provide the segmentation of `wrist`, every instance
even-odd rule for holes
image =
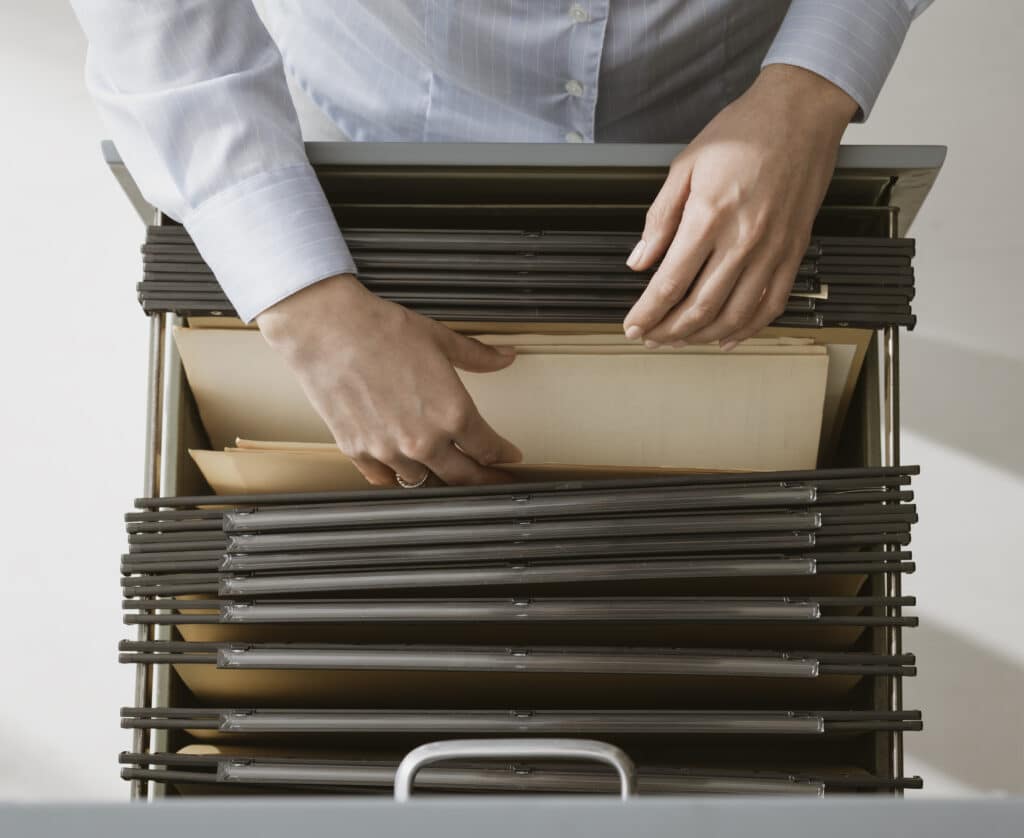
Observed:
[[[817,73],[797,66],[784,64],[769,64],[762,69],[751,89],[776,101],[794,116],[822,125],[832,126],[842,132],[860,109],[858,103],[840,87]]]
[[[340,274],[322,280],[306,287],[278,302],[257,315],[256,322],[263,336],[271,346],[287,355],[300,354],[321,339],[328,324],[339,326],[358,313],[368,297],[376,300],[352,274]]]

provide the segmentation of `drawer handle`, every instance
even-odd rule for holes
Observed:
[[[617,747],[597,740],[564,738],[525,738],[521,739],[477,739],[449,740],[430,743],[415,748],[406,755],[397,768],[394,783],[394,799],[403,803],[410,799],[415,778],[418,772],[427,765],[454,759],[507,759],[556,758],[585,760],[603,763],[615,769],[619,777],[621,786],[620,795],[624,801],[636,795],[636,767],[627,754]]]

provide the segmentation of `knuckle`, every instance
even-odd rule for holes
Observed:
[[[690,154],[685,149],[673,158],[669,165],[669,174],[668,179],[670,180],[677,177],[682,178],[689,170],[691,166],[690,159]]]
[[[702,327],[708,325],[714,318],[716,313],[712,306],[707,303],[701,303],[697,302],[691,307],[688,315],[687,320],[694,325]]]
[[[456,404],[451,405],[446,412],[442,427],[450,433],[455,434],[460,433],[468,429],[471,424],[473,416],[473,411],[469,404],[463,401]]]
[[[750,254],[760,243],[760,237],[752,230],[748,228],[738,234],[736,239],[735,246],[736,250],[744,254]]]
[[[737,244],[743,250],[748,252],[761,245],[769,242],[776,234],[770,229],[769,222],[765,219],[757,218],[743,227],[737,238]]]
[[[357,460],[362,453],[358,446],[347,440],[336,440],[339,449],[344,455],[353,460]]]
[[[386,463],[394,459],[396,451],[394,447],[385,443],[372,443],[366,450],[367,455],[373,459],[381,463]]]
[[[368,442],[364,440],[355,440],[342,450],[355,461],[362,463],[368,463],[374,458],[370,452],[370,446]]]
[[[398,433],[395,441],[398,451],[402,454],[408,455],[409,451],[415,446],[418,440],[418,435],[405,430]]]
[[[672,277],[664,276],[657,281],[650,284],[648,290],[651,299],[658,304],[665,304],[676,301],[680,288],[680,283]]]
[[[755,235],[758,240],[764,240],[778,233],[780,229],[779,226],[772,223],[772,217],[768,211],[761,211],[755,215],[750,225],[751,232]]]
[[[407,457],[417,462],[423,462],[430,459],[436,448],[436,442],[427,435],[419,435],[404,440],[401,449],[402,453]]]
[[[685,210],[686,221],[691,230],[698,234],[711,232],[720,216],[720,210],[711,205],[707,200],[697,196],[691,196],[686,205]]]

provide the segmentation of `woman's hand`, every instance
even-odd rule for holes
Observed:
[[[783,65],[767,66],[749,90],[715,117],[672,164],[667,179],[648,212],[643,236],[626,263],[635,270],[646,270],[663,259],[646,290],[623,321],[627,338],[644,340],[649,345],[720,342],[724,350],[749,337],[781,315],[810,238],[812,225],[831,179],[842,134],[857,108],[855,101],[834,84],[804,69]]]
[[[342,451],[350,457],[371,484],[394,487],[396,473],[409,483],[418,483],[428,470],[448,484],[475,484],[508,480],[504,474],[488,466],[521,460],[519,449],[499,435],[481,418],[454,368],[475,372],[497,371],[511,364],[515,356],[513,350],[489,347],[370,293],[350,274],[325,279],[272,306],[256,319],[269,344],[281,353],[298,378],[308,398],[329,427]]]

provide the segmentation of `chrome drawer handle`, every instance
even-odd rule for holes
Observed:
[[[516,759],[549,758],[578,759],[599,762],[613,767],[619,776],[621,787],[620,796],[624,801],[636,795],[636,766],[627,754],[617,747],[597,740],[564,738],[524,738],[520,739],[472,739],[439,741],[419,746],[406,755],[397,768],[394,781],[394,799],[399,802],[409,801],[416,775],[423,767],[442,761],[457,759]]]

